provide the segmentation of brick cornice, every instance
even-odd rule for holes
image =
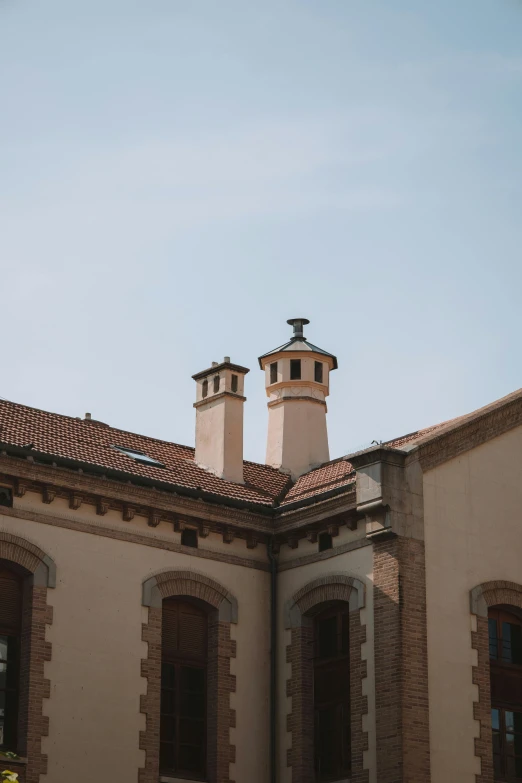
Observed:
[[[419,460],[423,471],[429,470],[519,426],[522,425],[522,392],[519,391],[486,407],[481,411],[471,414],[460,423],[451,424],[444,428],[439,434],[426,436],[417,443],[411,458]]]

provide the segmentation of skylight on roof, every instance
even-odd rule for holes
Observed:
[[[140,464],[157,466],[162,468],[166,466],[159,461],[141,452],[131,449],[123,447],[113,446],[113,448],[123,454],[133,459]]]

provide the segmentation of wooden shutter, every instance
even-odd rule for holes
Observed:
[[[162,654],[164,659],[180,658],[186,660],[203,661],[207,656],[207,616],[205,612],[195,605],[184,601],[170,600],[164,602],[163,609]]]
[[[18,632],[21,625],[22,601],[22,580],[20,576],[6,569],[0,569],[0,630],[13,631]]]

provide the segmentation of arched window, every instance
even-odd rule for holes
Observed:
[[[336,781],[349,776],[351,769],[350,684],[349,637],[349,604],[337,602],[322,611],[314,617],[314,692],[315,760],[316,780],[321,781]]]
[[[17,749],[18,733],[20,654],[22,616],[23,577],[0,560],[0,749],[13,751]]]
[[[505,781],[522,781],[522,613],[515,609],[497,606],[489,609],[488,616],[493,741],[493,750],[495,779]]]
[[[208,615],[196,602],[189,599],[172,598],[163,601],[162,638],[161,712],[160,737],[160,769],[162,773],[198,780],[205,779],[207,762],[206,758],[207,736],[207,675]]]

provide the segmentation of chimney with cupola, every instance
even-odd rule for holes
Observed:
[[[335,356],[312,344],[304,337],[304,326],[310,323],[306,318],[294,318],[287,321],[293,328],[293,335],[289,342],[259,357],[260,368],[265,371],[265,382],[269,412],[266,463],[296,478],[330,459],[329,452],[326,419],[327,408],[326,399],[329,393],[329,373],[337,368],[337,360]]]
[[[195,460],[198,465],[219,477],[231,482],[244,483],[243,474],[243,408],[245,400],[244,393],[244,378],[250,369],[231,363],[230,357],[225,357],[222,363],[214,362],[210,368],[194,375],[197,386],[196,401],[194,405],[196,412],[196,435]]]

